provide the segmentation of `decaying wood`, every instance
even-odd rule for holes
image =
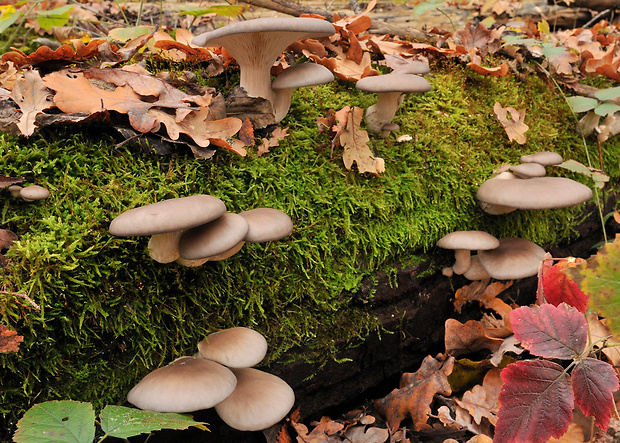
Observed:
[[[594,16],[590,10],[583,8],[566,8],[561,6],[540,4],[541,3],[528,3],[514,13],[522,19],[530,19],[535,22],[539,21],[543,19],[547,21],[552,28],[577,28],[588,22]],[[502,24],[512,20],[512,18],[499,17],[496,23]]]
[[[568,2],[560,0],[561,1],[553,0],[547,0],[550,5],[555,4],[572,8],[584,8],[599,11],[608,10],[606,9],[616,10],[620,10],[620,1],[616,0],[573,0]]]
[[[242,0],[243,2],[257,7],[261,7],[267,9],[293,16],[299,16],[303,14],[315,14],[324,17],[331,22],[333,18],[333,13],[329,12],[329,11],[293,3],[283,0]]]

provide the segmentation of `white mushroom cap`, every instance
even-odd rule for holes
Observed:
[[[41,186],[37,185],[32,185],[21,188],[19,192],[20,197],[25,201],[32,202],[32,201],[41,200],[47,198],[50,194],[49,190]]]
[[[237,386],[232,395],[215,407],[216,411],[225,423],[235,429],[245,431],[256,431],[266,429],[277,423],[285,417],[294,405],[295,399],[294,391],[286,382],[274,375],[252,368],[232,369],[238,381]]]
[[[564,161],[561,155],[553,152],[546,151],[536,153],[527,155],[520,157],[520,161],[523,163],[537,163],[544,166],[555,165],[560,164]]]
[[[187,197],[166,200],[125,211],[112,221],[109,228],[110,233],[117,236],[130,236],[151,235],[187,229],[202,225],[221,216],[226,210],[225,204],[218,198],[208,195],[196,195]]]
[[[480,202],[493,205],[506,206],[519,209],[545,209],[569,207],[588,201],[592,198],[592,191],[589,187],[567,178],[559,177],[540,177],[523,180],[506,180],[495,178],[489,179],[480,186],[477,192],[477,197]]]
[[[194,260],[211,257],[226,252],[242,241],[248,232],[249,226],[246,220],[238,214],[234,213],[226,213],[218,218],[208,223],[186,231],[183,234],[179,243],[179,253],[181,258],[188,260]]]
[[[517,176],[522,179],[527,179],[535,177],[542,177],[546,176],[546,170],[544,166],[538,163],[521,163],[523,164],[514,165],[510,166],[509,170]]]
[[[475,250],[483,250],[495,248],[499,246],[499,241],[492,235],[482,231],[477,231],[456,231],[446,235],[437,242],[437,246],[442,248],[455,250],[455,262],[452,268],[454,273],[461,275],[469,269],[470,265],[470,251]]]
[[[249,367],[254,366],[264,359],[266,354],[268,345],[266,340],[263,335],[253,329],[242,327],[235,327],[230,329],[225,330],[208,335],[207,338],[198,343],[198,349],[201,357],[207,359],[212,360],[231,368]]]
[[[157,369],[145,376],[128,394],[127,398],[129,402],[141,409],[159,412],[166,412],[185,413],[213,407],[231,395],[236,386],[237,381],[233,373],[227,368],[215,362],[205,359],[185,356],[177,359],[168,365]]]
[[[285,17],[256,18],[255,19],[232,23],[215,30],[199,35],[192,40],[192,44],[199,46],[223,46],[235,59],[239,65],[241,74],[240,85],[251,97],[262,97],[274,103],[274,94],[271,88],[270,68],[282,52],[291,44],[301,39],[328,36],[336,33],[333,25],[327,21],[315,18]]]
[[[392,71],[392,73],[404,74],[427,75],[430,71],[429,65],[424,62],[415,60],[399,66]]]
[[[284,212],[271,208],[256,208],[251,210],[245,211],[239,214],[248,222],[249,228],[245,238],[246,242],[264,242],[278,240],[290,234],[293,229],[293,224],[291,218]]]
[[[386,136],[390,133],[385,128],[387,124],[391,123],[396,113],[402,102],[404,93],[415,92],[426,92],[432,89],[430,83],[422,77],[410,74],[391,73],[385,75],[365,77],[356,82],[356,88],[368,92],[373,92],[378,93],[378,98],[377,103],[369,107],[366,111],[365,116],[365,120],[368,130],[375,133],[382,133],[382,136]]]
[[[274,104],[274,113],[276,122],[281,121],[286,115],[290,107],[293,91],[298,88],[317,85],[331,82],[334,78],[333,73],[323,65],[312,63],[302,63],[291,67],[280,73],[272,83],[272,88],[275,92]]]
[[[520,238],[505,238],[499,240],[500,246],[494,249],[478,252],[478,256],[482,265],[489,275],[496,279],[503,280],[518,279],[536,275],[540,262],[544,257],[546,253],[544,249],[532,242],[528,240]]]

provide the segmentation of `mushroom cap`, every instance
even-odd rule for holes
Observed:
[[[399,66],[392,71],[392,73],[404,74],[427,75],[430,71],[429,65],[424,62],[415,60],[407,63],[403,65]]]
[[[47,198],[50,194],[49,190],[41,186],[37,185],[30,185],[20,189],[19,192],[20,197],[27,201],[32,201],[39,200]]]
[[[268,428],[282,420],[294,405],[295,399],[294,391],[286,382],[274,375],[252,368],[232,369],[238,381],[236,389],[230,396],[215,407],[216,411],[225,423],[235,429],[245,431],[256,431]]]
[[[195,195],[193,196],[171,199],[132,209],[124,212],[112,220],[109,229],[110,233],[117,236],[130,236],[151,235],[187,229],[202,225],[219,217],[226,212],[226,205],[219,199],[209,195]]]
[[[224,253],[232,248],[244,239],[248,231],[249,226],[245,218],[235,213],[225,213],[218,218],[208,223],[188,230],[183,233],[179,243],[179,254],[181,258],[188,260],[195,260],[209,257]]]
[[[420,76],[411,74],[391,73],[383,75],[365,77],[357,81],[356,88],[366,92],[382,93],[397,92],[407,93],[414,92],[426,92],[432,89],[430,83],[424,78]]]
[[[230,368],[252,367],[262,361],[266,354],[268,345],[266,340],[263,335],[252,329],[244,327],[235,327],[208,335],[207,338],[198,343],[198,349],[201,357],[210,360],[215,361]]]
[[[443,237],[437,242],[437,246],[445,249],[460,250],[458,249],[475,250],[482,250],[493,249],[499,246],[499,240],[490,234],[483,231],[471,230],[473,231],[456,231],[448,234]]]
[[[540,262],[546,254],[545,250],[536,244],[528,240],[520,238],[505,238],[499,240],[500,245],[495,249],[477,252],[481,264],[490,276],[496,279],[503,280],[519,279],[529,277],[537,274]]]
[[[511,165],[509,169],[513,173],[520,178],[527,179],[537,177],[542,177],[546,176],[546,170],[544,166],[538,163],[524,163],[516,165]]]
[[[520,161],[523,163],[537,163],[544,166],[561,164],[564,161],[561,155],[553,152],[547,151],[537,153],[526,155],[520,157]]]
[[[230,369],[213,361],[186,356],[177,359],[168,365],[157,369],[148,374],[135,386],[131,389],[127,396],[128,401],[139,408],[159,412],[166,412],[185,413],[213,407],[231,395],[237,385],[237,381]]]
[[[245,211],[239,214],[247,221],[249,228],[245,238],[246,242],[264,242],[278,240],[290,234],[293,229],[293,224],[291,218],[284,212],[271,208],[256,208],[251,210]]]
[[[12,185],[8,187],[8,190],[12,196],[12,197],[16,198],[21,197],[20,192],[22,188],[23,190],[22,186],[18,185]]]
[[[193,38],[192,44],[199,46],[216,46],[223,45],[227,37],[232,35],[243,34],[275,32],[285,32],[297,34],[292,37],[290,44],[298,39],[329,36],[335,33],[335,29],[333,25],[325,20],[315,18],[303,17],[264,17],[254,19],[236,22],[226,25],[218,29],[201,34]]]
[[[477,192],[477,199],[484,203],[521,209],[544,209],[568,207],[582,203],[591,199],[593,194],[590,188],[573,180],[562,177],[540,177],[524,180],[520,179],[506,180],[495,178],[489,179],[480,186]]]
[[[334,80],[334,75],[329,69],[322,65],[314,63],[304,63],[295,65],[286,69],[276,77],[272,83],[273,90],[290,89],[311,86],[328,83]]]

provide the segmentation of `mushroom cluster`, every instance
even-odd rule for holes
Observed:
[[[31,185],[23,187],[16,185],[12,185],[8,187],[9,191],[14,198],[20,198],[27,202],[31,202],[46,199],[50,194],[49,190],[41,186],[37,185]]]
[[[245,431],[256,431],[266,429],[283,419],[293,406],[295,399],[294,391],[285,381],[274,375],[254,368],[265,357],[267,350],[267,343],[264,337],[256,331],[243,327],[236,327],[211,334],[198,344],[198,353],[194,356],[186,356],[178,358],[168,365],[157,369],[146,375],[127,395],[128,401],[139,408],[160,412],[170,412],[185,413],[213,407],[224,422],[235,429]]]
[[[455,274],[462,275],[470,280],[481,280],[491,278],[505,280],[525,278],[537,274],[539,265],[546,253],[544,249],[529,240],[518,238],[506,238],[499,240],[484,231],[457,231],[446,235],[438,241],[437,246],[446,249],[453,249],[455,253],[455,265],[443,269],[442,273],[449,277]],[[471,251],[477,251],[477,255],[471,256]]]
[[[484,182],[477,191],[477,197],[483,211],[493,215],[501,215],[520,209],[548,209],[570,207],[588,201],[593,197],[592,191],[589,187],[570,179],[562,177],[547,177],[545,166],[553,165],[562,163],[562,158],[559,154],[551,152],[541,152],[521,157],[521,164],[512,166],[506,171]]]
[[[112,221],[109,228],[110,233],[117,236],[151,236],[148,246],[149,256],[160,263],[176,262],[185,266],[199,266],[208,261],[216,261],[226,259],[238,252],[246,242],[264,242],[278,240],[290,234],[293,229],[293,223],[287,214],[272,208],[258,208],[238,213],[226,212],[226,205],[218,198],[208,195],[196,195],[166,200],[125,211]]]

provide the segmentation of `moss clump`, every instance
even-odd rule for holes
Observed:
[[[19,354],[0,355],[1,410],[7,424],[34,402],[60,398],[90,401],[98,407],[106,403],[122,403],[126,393],[143,374],[181,355],[194,353],[197,342],[210,332],[233,326],[251,326],[266,335],[270,344],[269,362],[303,358],[315,362],[335,355],[339,346],[354,344],[377,328],[377,322],[354,302],[362,278],[380,270],[393,270],[394,263],[419,261],[441,236],[456,229],[484,229],[500,237],[521,236],[545,245],[567,239],[582,215],[581,208],[538,212],[524,211],[497,218],[480,212],[474,197],[478,185],[501,163],[516,162],[521,154],[550,149],[581,162],[585,161],[584,148],[563,99],[535,76],[522,83],[510,77],[501,79],[482,77],[453,64],[435,68],[432,93],[408,97],[397,117],[402,133],[412,135],[416,142],[396,143],[394,138],[373,141],[377,153],[386,160],[387,173],[378,178],[344,170],[339,157],[329,158],[329,149],[317,149],[320,143],[329,143],[327,136],[318,134],[316,118],[345,105],[368,107],[376,98],[341,82],[300,90],[294,97],[291,113],[284,122],[291,135],[266,156],[241,158],[220,150],[211,161],[195,160],[182,154],[164,158],[151,157],[125,150],[115,150],[109,140],[94,141],[86,132],[73,135],[67,131],[25,141],[0,135],[0,170],[7,175],[24,175],[27,181],[45,186],[53,193],[48,200],[30,205],[4,196],[1,221],[20,236],[10,251],[11,265],[3,270],[4,290],[25,293],[42,306],[40,313],[27,308],[18,296],[0,295],[1,320],[26,337]],[[112,238],[106,230],[112,218],[127,209],[165,199],[207,192],[220,198],[235,212],[265,205],[287,212],[296,224],[293,234],[282,242],[246,245],[234,258],[196,268],[157,264],[146,256],[147,238]],[[510,143],[491,110],[495,101],[527,111],[528,144],[524,147]],[[618,140],[604,145],[606,168],[618,183]]]

